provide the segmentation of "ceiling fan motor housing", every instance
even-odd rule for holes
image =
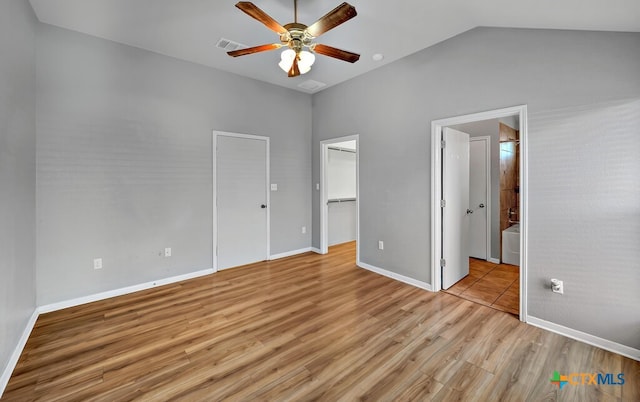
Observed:
[[[281,34],[280,39],[282,43],[292,49],[297,53],[301,51],[305,47],[310,47],[312,40],[315,38],[309,34],[306,30],[307,26],[303,24],[297,23],[290,23],[283,26],[287,31]]]

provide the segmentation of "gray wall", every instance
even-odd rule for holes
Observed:
[[[640,102],[640,98],[632,101],[602,103],[530,114],[531,120],[529,126],[532,133],[529,151],[531,157],[529,188],[530,193],[529,244],[529,314],[538,317],[640,349]],[[564,280],[564,295],[560,296],[547,290],[549,277]]]
[[[517,117],[506,117],[508,118],[493,119],[463,124],[451,126],[453,128],[468,133],[470,137],[487,136],[491,136],[491,173],[491,253],[491,257],[498,260],[502,258],[500,247],[500,215],[499,211],[500,203],[500,154],[499,131],[499,123],[501,122],[513,128],[518,129],[519,123]]]
[[[346,201],[342,202],[332,202],[328,204],[328,245],[330,246],[344,243],[356,240],[356,201]]]
[[[620,33],[478,28],[313,96],[313,182],[319,182],[319,140],[360,133],[360,152],[361,260],[366,263],[430,283],[430,125],[432,120],[522,104],[528,104],[530,123],[529,180],[532,188],[529,203],[530,243],[528,271],[530,315],[640,349],[640,322],[637,311],[615,305],[621,299],[616,294],[637,305],[639,276],[637,248],[609,241],[596,224],[611,214],[601,208],[581,209],[567,224],[579,219],[589,223],[590,236],[574,232],[575,240],[567,244],[569,253],[586,252],[584,256],[561,265],[554,264],[554,276],[565,280],[565,289],[581,289],[562,298],[553,297],[546,284],[550,273],[541,263],[560,257],[561,251],[537,246],[541,238],[554,238],[557,234],[535,222],[544,222],[552,216],[563,219],[552,211],[554,198],[546,198],[540,191],[554,185],[554,197],[565,195],[573,199],[570,187],[555,186],[574,177],[568,171],[590,170],[591,155],[574,154],[563,159],[565,169],[555,172],[559,177],[555,183],[547,183],[539,167],[554,160],[554,153],[546,152],[553,144],[553,133],[540,128],[537,119],[540,113],[581,105],[597,105],[610,101],[640,98],[640,33]],[[619,211],[628,220],[636,219],[640,196],[628,188],[626,201],[637,208]],[[319,197],[313,196],[313,245],[319,246]],[[637,166],[608,152],[600,156],[608,163],[625,165],[638,177]],[[581,196],[601,199],[602,186],[581,184]],[[607,245],[607,254],[615,257],[610,264],[602,265],[596,257],[601,251],[594,246],[599,242]],[[637,149],[631,134],[612,138],[618,147]],[[607,275],[626,279],[610,289],[603,287],[600,278]],[[582,132],[571,130],[564,141],[580,143]],[[385,251],[376,250],[377,240],[385,240]],[[586,306],[599,305],[595,316]],[[638,244],[637,230],[632,238]]]
[[[120,44],[41,24],[38,36],[37,95],[38,161],[37,206],[37,280],[38,304],[42,305],[205,269],[212,268],[212,129],[267,136],[271,139],[271,181],[278,184],[278,192],[271,192],[271,253],[276,254],[311,246],[310,234],[301,234],[301,226],[311,227],[310,153],[311,145],[311,96]],[[158,256],[163,247],[172,247],[173,257],[167,258]],[[95,257],[103,258],[103,269],[94,271],[92,262]]]
[[[4,372],[7,363],[18,343],[19,339],[36,307],[35,268],[35,157],[36,153],[35,100],[35,41],[36,19],[29,3],[23,0],[2,0],[0,4],[0,375]]]

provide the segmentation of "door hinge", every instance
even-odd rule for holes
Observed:
[[[440,258],[440,265],[441,267],[445,267],[446,265],[446,261],[443,257],[441,260]]]
[[[441,140],[441,148],[444,148],[442,149],[446,148],[446,142],[445,140]]]
[[[446,201],[444,200],[440,200],[440,207],[443,208],[446,206]]]

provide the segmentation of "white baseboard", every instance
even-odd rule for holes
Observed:
[[[22,353],[39,315],[38,310],[35,309],[23,331],[22,335],[19,340],[9,360],[0,377],[0,397],[2,396],[17,363]]]
[[[310,247],[306,247],[308,248],[304,248],[287,252],[277,254],[269,256],[269,260],[274,260],[288,257],[308,252],[312,251],[314,250]]]
[[[37,312],[41,314],[55,311],[84,304],[102,300],[135,292],[182,281],[211,274],[215,272],[212,268],[181,275],[121,288],[69,300],[50,304],[38,307]]]
[[[318,254],[322,254],[321,250],[319,248],[311,247],[311,248],[310,252],[311,251]]]
[[[432,291],[432,287],[431,284],[424,282],[396,273],[377,267],[371,265],[357,260],[356,265],[362,268],[387,277],[422,289]]]
[[[495,264],[500,264],[500,259],[495,258],[491,258],[491,257],[487,259],[487,261]]]
[[[605,350],[610,351],[635,360],[640,361],[640,350],[605,339],[551,322],[531,316],[527,316],[527,323],[540,328],[568,337]]]

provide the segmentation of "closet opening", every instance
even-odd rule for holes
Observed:
[[[358,135],[325,140],[321,142],[321,254],[333,252],[356,252],[356,261],[359,255],[358,250],[359,229],[358,164]]]

